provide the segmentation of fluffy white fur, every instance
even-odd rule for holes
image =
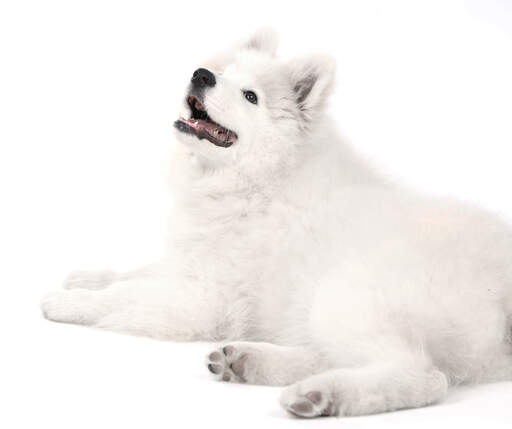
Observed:
[[[228,149],[178,132],[171,177],[176,204],[171,217],[169,254],[163,261],[130,273],[82,272],[72,274],[65,283],[66,290],[48,295],[41,305],[47,319],[178,341],[221,340],[230,343],[207,356],[207,365],[219,380],[285,386],[280,404],[291,413],[306,417],[325,415],[357,415],[423,406],[442,400],[450,384],[512,380],[512,349],[510,340],[512,313],[512,236],[510,228],[494,216],[460,202],[417,195],[406,188],[389,183],[352,152],[339,137],[333,122],[325,115],[325,106],[332,91],[335,69],[332,58],[315,55],[284,62],[274,56],[278,40],[271,30],[261,30],[246,41],[202,64],[216,75],[217,84],[206,91],[204,104],[213,119],[236,132],[240,139]],[[248,102],[241,91],[251,89],[259,96],[257,106]],[[183,116],[190,117],[190,110],[184,102]]]

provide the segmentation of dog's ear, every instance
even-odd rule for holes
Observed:
[[[329,97],[333,91],[335,76],[336,64],[334,59],[330,56],[318,54],[293,59],[287,63],[294,96],[300,112],[306,124],[314,120],[317,114],[324,108]]]
[[[277,33],[273,28],[267,27],[262,27],[257,30],[244,42],[243,46],[248,49],[252,49],[267,53],[273,56],[276,54],[277,49],[279,42],[279,37]]]

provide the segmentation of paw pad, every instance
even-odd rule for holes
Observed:
[[[281,402],[284,408],[289,412],[295,416],[309,418],[321,416],[330,416],[335,415],[335,410],[333,404],[328,395],[319,391],[311,391],[305,394],[300,394],[296,391],[292,392],[288,391],[282,397]]]
[[[244,377],[245,365],[249,355],[239,352],[235,346],[228,345],[207,355],[206,363],[208,370],[217,376],[219,380],[225,381],[242,382],[242,383],[247,381]]]

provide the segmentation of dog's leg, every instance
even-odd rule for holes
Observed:
[[[161,339],[180,341],[203,340],[218,340],[225,337],[219,330],[219,309],[222,305],[210,291],[189,285],[178,287],[166,279],[150,276],[146,278],[138,278],[113,283],[110,287],[99,290],[93,290],[78,288],[50,294],[43,299],[41,307],[44,316],[48,319],[58,322],[79,324],[136,335],[143,335]]]
[[[418,357],[418,361],[411,359],[385,364],[378,364],[352,369],[335,369],[313,376],[286,388],[282,393],[280,401],[282,406],[291,413],[300,417],[312,417],[332,415],[345,416],[351,416],[369,414],[408,408],[422,407],[442,400],[446,396],[448,382],[445,375],[431,366],[420,363],[424,360]]]
[[[80,288],[83,289],[98,290],[103,289],[118,281],[123,281],[138,278],[144,278],[150,276],[154,268],[153,264],[141,268],[123,273],[118,273],[111,270],[82,270],[71,272],[63,282],[63,288],[68,290]]]
[[[83,270],[71,272],[63,283],[63,289],[76,289],[78,288],[94,290],[104,289],[116,281],[117,273],[109,270],[97,270],[93,271]]]
[[[317,353],[308,348],[300,347],[288,347],[262,342],[233,342],[212,352],[207,356],[206,363],[208,368],[219,380],[243,383],[279,386],[288,385],[325,370],[328,368],[328,362]]]

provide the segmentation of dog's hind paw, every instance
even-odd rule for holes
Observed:
[[[323,392],[319,390],[313,390],[302,393],[299,393],[300,389],[300,382],[299,384],[289,387],[284,390],[280,400],[282,406],[290,413],[296,416],[301,417],[308,418],[324,416],[330,416],[335,414],[333,403],[328,392]]]
[[[246,362],[249,356],[234,345],[227,345],[211,353],[207,356],[206,363],[208,370],[217,376],[219,380],[243,383],[247,381],[246,376]]]

